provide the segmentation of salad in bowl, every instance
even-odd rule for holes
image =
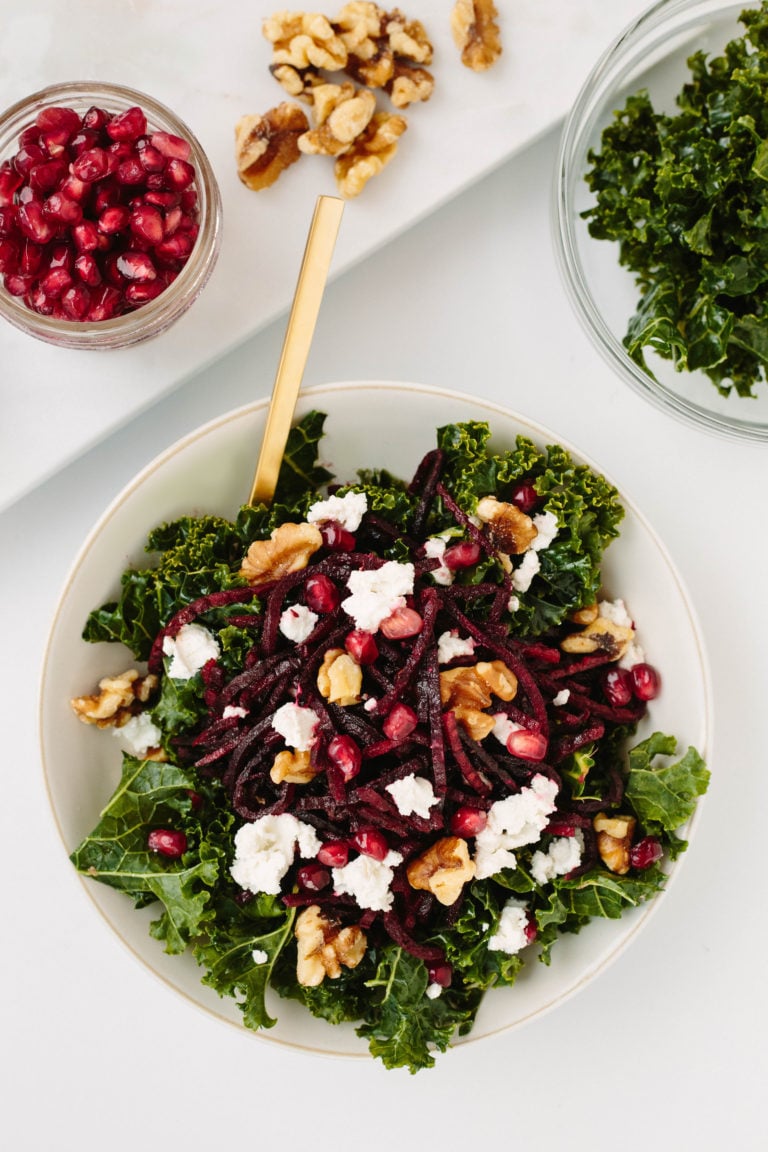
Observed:
[[[444,424],[406,481],[379,467],[335,477],[319,462],[325,415],[310,408],[292,431],[273,505],[245,506],[231,520],[217,514],[181,515],[151,530],[146,561],[125,570],[117,597],[92,610],[84,624],[84,640],[131,653],[70,700],[75,714],[97,737],[121,746],[122,770],[95,823],[70,853],[81,875],[118,890],[149,914],[155,948],[194,957],[203,986],[234,1003],[248,1029],[272,1029],[288,1001],[330,1025],[351,1026],[386,1067],[426,1068],[457,1038],[470,1033],[487,992],[515,984],[532,963],[555,966],[562,940],[637,909],[661,890],[709,775],[699,752],[653,726],[654,703],[665,691],[666,672],[644,648],[643,625],[618,587],[604,585],[603,557],[625,514],[615,486],[559,445],[540,446],[522,433],[502,451],[493,448],[487,421],[467,420]]]

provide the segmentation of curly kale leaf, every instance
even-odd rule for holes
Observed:
[[[701,755],[690,746],[680,760],[669,762],[678,750],[675,737],[656,732],[629,751],[629,769],[624,796],[632,806],[647,833],[652,834],[670,833],[681,827],[692,815],[698,798],[706,791],[710,776]]]
[[[451,927],[445,929],[437,938],[444,946],[447,960],[453,967],[455,975],[464,987],[485,991],[494,985],[512,985],[524,963],[519,956],[488,948],[488,942],[497,930],[502,911],[509,894],[494,881],[476,881],[468,888],[461,913]]]

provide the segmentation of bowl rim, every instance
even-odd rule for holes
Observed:
[[[577,236],[577,220],[570,208],[574,188],[583,178],[581,163],[585,143],[600,121],[608,122],[607,99],[612,81],[618,80],[641,59],[640,45],[655,35],[652,48],[669,38],[668,21],[678,19],[677,32],[698,23],[707,15],[724,17],[744,9],[744,0],[662,0],[658,1],[628,24],[608,45],[589,72],[563,125],[558,148],[551,200],[552,235],[556,261],[567,295],[587,334],[604,359],[634,391],[661,411],[672,415],[687,425],[717,436],[755,443],[768,442],[768,421],[760,423],[716,412],[669,390],[650,373],[631,360],[620,342],[607,325],[595,301],[581,261]]]

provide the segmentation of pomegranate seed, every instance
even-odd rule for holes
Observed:
[[[111,173],[114,168],[114,158],[102,148],[98,147],[83,150],[72,165],[71,170],[74,176],[83,181],[89,183],[102,179]]]
[[[431,964],[427,966],[428,979],[430,983],[438,985],[443,988],[448,988],[451,984],[453,971],[451,965],[447,963],[441,963],[437,964]]]
[[[115,115],[105,125],[107,134],[114,142],[132,142],[147,132],[146,116],[140,107],[134,106],[121,113]]]
[[[91,298],[88,288],[83,284],[73,284],[64,291],[61,296],[61,306],[64,313],[71,319],[77,321],[83,321],[86,317],[90,308]]]
[[[151,145],[165,157],[169,159],[178,159],[184,161],[188,161],[191,151],[189,142],[178,136],[162,131],[156,131],[150,137]]]
[[[82,282],[90,287],[96,287],[102,282],[102,276],[97,261],[93,256],[87,253],[83,253],[75,259],[73,267],[75,272]]]
[[[31,188],[37,192],[46,193],[55,189],[65,177],[67,173],[67,164],[61,160],[51,160],[37,164],[30,170],[28,179]]]
[[[163,226],[164,231],[163,234],[165,238],[170,237],[178,228],[183,218],[183,214],[180,206],[176,206],[169,210],[165,218]]]
[[[345,638],[344,644],[347,651],[359,665],[369,665],[374,663],[378,657],[379,651],[374,637],[371,633],[361,630],[352,630]]]
[[[40,144],[47,156],[52,157],[64,156],[71,134],[69,130],[65,128],[56,128],[40,134]]]
[[[389,850],[385,836],[377,829],[362,829],[353,836],[353,844],[359,852],[379,861],[383,861]]]
[[[471,837],[475,836],[484,829],[487,823],[487,815],[485,811],[467,806],[462,806],[455,811],[450,822],[450,830],[453,835],[464,837]]]
[[[347,844],[339,841],[329,841],[323,843],[317,853],[317,861],[330,867],[343,867],[347,864],[349,855],[349,849]]]
[[[100,134],[96,130],[87,128],[82,129],[70,139],[69,146],[69,150],[71,155],[78,157],[85,151],[99,145],[101,138]]]
[[[20,252],[18,243],[11,239],[0,239],[0,273],[13,275],[18,272],[19,266]]]
[[[34,276],[30,275],[16,274],[9,274],[4,277],[4,286],[10,295],[19,297],[24,296],[30,292],[34,283]]]
[[[55,222],[73,225],[79,224],[83,217],[83,210],[78,202],[58,192],[54,192],[44,203],[43,208],[46,215]]]
[[[133,155],[120,163],[116,171],[116,177],[119,183],[123,185],[138,185],[144,183],[146,174],[138,158]]]
[[[538,761],[543,759],[547,751],[548,743],[546,739],[541,733],[528,730],[520,729],[511,733],[508,738],[506,744],[507,749],[510,754],[520,759]]]
[[[423,627],[423,621],[418,612],[407,607],[401,607],[396,609],[380,624],[380,630],[386,638],[392,640],[409,638],[420,633]]]
[[[654,667],[646,663],[639,663],[630,668],[635,696],[640,700],[645,701],[654,699],[659,693],[661,686],[660,676]]]
[[[559,837],[571,837],[575,835],[576,826],[574,822],[563,818],[553,817],[547,825],[545,830],[548,834]]]
[[[18,204],[21,205],[34,201],[42,205],[43,198],[39,195],[27,185],[21,187],[18,193]]]
[[[144,253],[128,249],[117,257],[116,265],[119,272],[125,279],[132,281],[154,280],[157,274],[155,266],[149,257]]]
[[[176,193],[168,191],[150,191],[146,192],[143,199],[145,203],[153,205],[166,211],[180,205],[180,196]]]
[[[181,857],[187,849],[187,839],[185,834],[181,831],[166,829],[157,829],[150,832],[147,839],[147,845],[150,851],[175,859]]]
[[[49,159],[42,147],[38,144],[30,144],[19,149],[14,158],[13,162],[18,174],[24,179],[28,178],[32,169],[37,165]],[[20,179],[18,187],[22,182]]]
[[[118,205],[120,200],[120,190],[116,183],[109,180],[100,185],[96,192],[93,203],[93,208],[97,215],[107,208]]]
[[[347,735],[340,735],[333,738],[328,745],[328,756],[332,763],[341,771],[344,781],[348,782],[359,774],[362,764],[362,751],[355,741]]]
[[[15,167],[10,161],[5,161],[0,166],[0,206],[6,207],[12,205],[14,200],[14,195],[23,182],[24,177]]]
[[[41,109],[36,118],[35,123],[40,132],[52,131],[57,132],[62,131],[67,133],[67,138],[77,132],[81,126],[81,121],[77,112],[70,108],[54,106]]]
[[[662,858],[663,852],[661,844],[655,837],[646,836],[630,848],[630,864],[635,868],[642,870],[649,867]]]
[[[92,321],[102,321],[117,316],[121,298],[121,294],[116,288],[105,285],[92,294],[92,301],[87,320]]]
[[[384,721],[383,730],[387,738],[396,742],[400,742],[406,739],[418,725],[418,718],[414,710],[404,703],[396,703]]]
[[[83,252],[91,252],[99,248],[99,233],[96,224],[90,220],[84,220],[72,228],[71,233],[73,242],[78,251]]]
[[[325,575],[319,574],[308,578],[305,584],[304,595],[304,601],[311,610],[321,614],[327,614],[334,611],[340,602],[340,593],[333,581]]]
[[[157,245],[155,250],[158,257],[165,259],[186,259],[189,255],[194,245],[194,239],[188,233],[184,233],[177,231],[174,235],[163,241]]]
[[[450,547],[445,550],[443,557],[443,564],[451,570],[456,570],[473,566],[478,562],[481,553],[480,546],[475,542],[464,541]]]
[[[42,266],[44,250],[41,246],[28,239],[23,242],[21,251],[20,262],[20,272],[24,275],[32,275],[38,272]]]
[[[100,130],[105,127],[110,118],[109,113],[95,106],[91,106],[82,117],[82,125],[84,128]]]
[[[166,163],[166,159],[158,149],[150,144],[138,148],[138,153],[139,161],[145,172],[161,172],[164,168]]]
[[[538,932],[537,925],[534,919],[529,918],[527,920],[524,930],[525,937],[528,944],[532,943],[536,940]]]
[[[54,300],[46,295],[39,285],[32,288],[31,292],[24,297],[25,302],[30,309],[43,315],[49,315],[53,313],[54,309]]]
[[[17,209],[15,205],[11,205],[4,207],[0,207],[0,236],[9,237],[16,235],[18,233],[17,214]]]
[[[61,195],[75,201],[83,201],[90,190],[90,186],[76,176],[70,174],[60,185],[58,190]]]
[[[21,131],[18,137],[18,143],[20,148],[26,147],[31,144],[37,145],[39,140],[39,129],[35,124],[31,124]]]
[[[186,793],[191,805],[192,811],[198,811],[201,809],[203,802],[202,796],[197,792],[189,788]]]
[[[64,268],[70,271],[72,266],[73,258],[72,250],[67,244],[61,243],[57,243],[52,246],[48,254],[48,258],[47,262],[49,270],[56,268]]]
[[[156,279],[148,281],[136,281],[128,284],[124,291],[124,300],[133,307],[137,307],[156,298],[164,292],[166,285],[157,277]]]
[[[120,205],[115,205],[104,209],[98,217],[98,228],[105,234],[112,235],[124,230],[128,225],[130,218],[130,212],[127,207]]]
[[[313,862],[299,868],[297,874],[297,883],[301,889],[314,892],[327,888],[331,881],[331,875],[327,867],[323,867],[321,863]]]
[[[510,502],[527,514],[533,511],[542,500],[532,483],[524,481],[514,487],[510,495]]]
[[[139,236],[153,245],[157,244],[164,236],[164,223],[162,215],[158,209],[150,205],[143,205],[133,210],[130,218],[129,226],[134,235]]]
[[[42,204],[38,201],[32,200],[19,206],[18,219],[20,229],[27,238],[39,244],[44,244],[49,242],[55,234],[55,226],[44,214]]]
[[[191,185],[195,177],[195,170],[193,166],[184,160],[173,158],[168,161],[165,171],[165,176],[167,185],[180,191]]]
[[[72,278],[69,272],[64,268],[53,268],[40,282],[40,286],[45,295],[51,300],[56,299],[60,296],[65,289],[69,288],[72,283]]]
[[[614,707],[625,707],[633,697],[633,679],[631,674],[628,670],[618,667],[612,667],[605,671],[602,680],[603,691],[609,703]]]
[[[180,201],[183,212],[190,213],[196,209],[198,201],[198,194],[196,189],[192,188],[188,188],[182,191]]]

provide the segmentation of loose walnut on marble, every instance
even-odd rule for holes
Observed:
[[[403,117],[380,112],[374,115],[365,131],[356,139],[348,151],[336,158],[335,175],[339,190],[345,198],[353,198],[359,194],[371,178],[380,173],[396,154],[398,139],[407,128],[407,123]]]
[[[313,103],[315,127],[302,134],[298,140],[298,147],[303,153],[336,156],[348,150],[370,123],[375,111],[376,99],[373,93],[367,90],[356,89],[352,83],[347,82],[343,84],[322,84],[313,89]]]
[[[366,951],[367,941],[363,931],[357,924],[341,928],[337,921],[324,917],[318,905],[310,905],[297,915],[294,932],[297,942],[297,979],[299,984],[306,987],[315,987],[321,984],[327,975],[333,980],[340,976],[342,966],[353,969],[360,963]]]
[[[122,727],[139,710],[138,705],[146,703],[158,685],[158,678],[151,674],[143,676],[135,669],[129,669],[115,677],[104,677],[99,681],[97,693],[72,699],[71,706],[81,721],[101,727]]]
[[[273,64],[288,64],[297,69],[316,68],[334,72],[342,69],[346,66],[348,55],[345,44],[335,31],[327,17],[319,13],[315,13],[281,10],[267,18],[262,25],[263,36],[273,45]]]
[[[255,541],[251,544],[243,561],[239,574],[251,584],[266,583],[306,567],[310,558],[323,544],[321,532],[315,525],[304,522],[299,524],[285,523],[276,528],[267,540]]]
[[[499,58],[502,52],[500,28],[497,22],[498,13],[493,0],[456,0],[451,15],[451,28],[454,40],[461,53],[461,58],[464,65],[474,71],[484,71],[491,67]]]
[[[283,172],[300,158],[298,139],[310,128],[306,113],[297,105],[284,102],[262,115],[245,115],[237,123],[235,129],[235,153],[239,178],[249,189],[258,190],[271,186]]]
[[[406,872],[409,883],[414,889],[430,891],[442,905],[450,906],[458,899],[465,884],[475,876],[475,864],[470,858],[466,841],[458,837],[443,837],[437,841],[427,850],[408,864]]]

